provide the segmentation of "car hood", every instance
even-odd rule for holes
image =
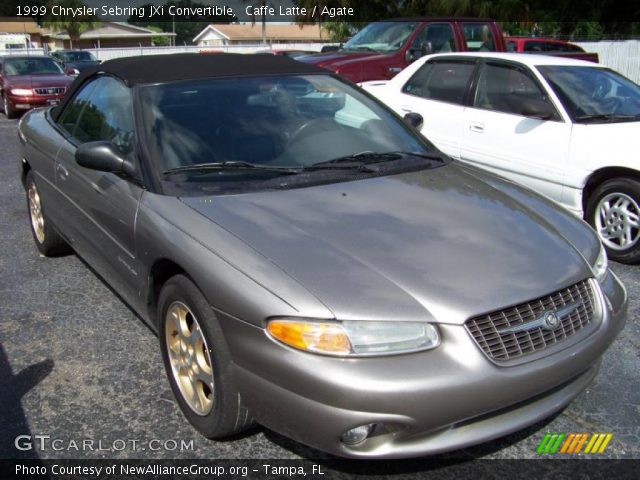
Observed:
[[[213,197],[188,197],[181,200],[250,246],[298,281],[340,319],[421,320],[460,324],[470,317],[542,296],[590,276],[591,272],[580,250],[590,259],[597,255],[598,243],[586,225],[539,196],[491,176],[453,164],[441,168],[377,178],[283,191]]]
[[[7,82],[13,87],[17,87],[21,86],[33,88],[57,86],[68,86],[73,80],[73,78],[63,74],[52,74],[50,75],[18,75],[7,77]]]
[[[372,61],[382,58],[386,58],[387,55],[378,53],[368,52],[332,52],[323,54],[311,55],[299,58],[299,61],[312,64],[332,70],[339,67],[342,67],[351,63],[356,63]]]

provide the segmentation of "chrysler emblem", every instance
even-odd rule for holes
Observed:
[[[584,305],[582,301],[578,301],[567,305],[557,310],[548,310],[543,312],[540,317],[528,322],[514,325],[498,330],[498,334],[502,335],[506,334],[510,334],[538,329],[544,329],[550,331],[557,329],[562,325],[562,321]]]
[[[544,323],[545,321],[543,328],[547,329],[548,330],[553,330],[558,327],[560,323],[560,318],[559,320],[558,316],[555,311],[547,311],[544,315]]]

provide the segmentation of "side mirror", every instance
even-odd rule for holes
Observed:
[[[95,141],[85,143],[79,146],[75,154],[76,162],[81,166],[89,169],[106,172],[124,173],[130,176],[135,176],[136,172],[134,165],[120,153],[112,142],[106,141]]]
[[[433,53],[433,48],[431,42],[423,42],[420,46],[420,48],[410,48],[406,51],[405,55],[405,59],[408,64],[424,56],[429,55]]]
[[[544,120],[552,119],[555,115],[555,111],[549,103],[543,100],[535,99],[525,99],[521,101],[520,110],[520,114],[526,117]]]
[[[424,122],[423,116],[415,112],[411,112],[404,115],[403,120],[410,126],[418,132],[422,129]]]

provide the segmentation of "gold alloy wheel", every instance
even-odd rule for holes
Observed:
[[[44,218],[42,212],[41,202],[35,183],[31,182],[28,188],[28,198],[31,223],[36,237],[39,243],[43,243],[45,239],[44,224]]]
[[[211,359],[208,347],[201,328],[196,318],[188,307],[180,301],[174,301],[167,310],[165,322],[165,340],[174,380],[178,386],[183,398],[194,412],[199,415],[204,416],[211,412],[214,402],[214,379]]]

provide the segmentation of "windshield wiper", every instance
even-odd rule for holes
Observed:
[[[163,175],[169,175],[188,172],[206,172],[220,170],[242,170],[265,171],[283,174],[297,174],[301,172],[302,169],[279,166],[272,166],[256,164],[242,161],[226,161],[224,162],[218,162],[198,164],[188,165],[173,168],[163,171]]]
[[[358,153],[336,158],[331,160],[315,163],[305,168],[304,170],[330,168],[366,168],[367,165],[399,160],[410,156],[434,160],[444,161],[444,157],[441,154],[405,152],[392,152],[380,153],[368,151]]]
[[[377,53],[381,53],[379,51],[370,47],[364,46],[357,46],[353,47],[345,47],[340,50],[345,51],[365,51]]]
[[[583,115],[575,117],[575,122],[586,121],[602,121],[606,122],[623,121],[629,121],[640,120],[640,114],[633,115],[621,114],[591,114],[589,115]]]

